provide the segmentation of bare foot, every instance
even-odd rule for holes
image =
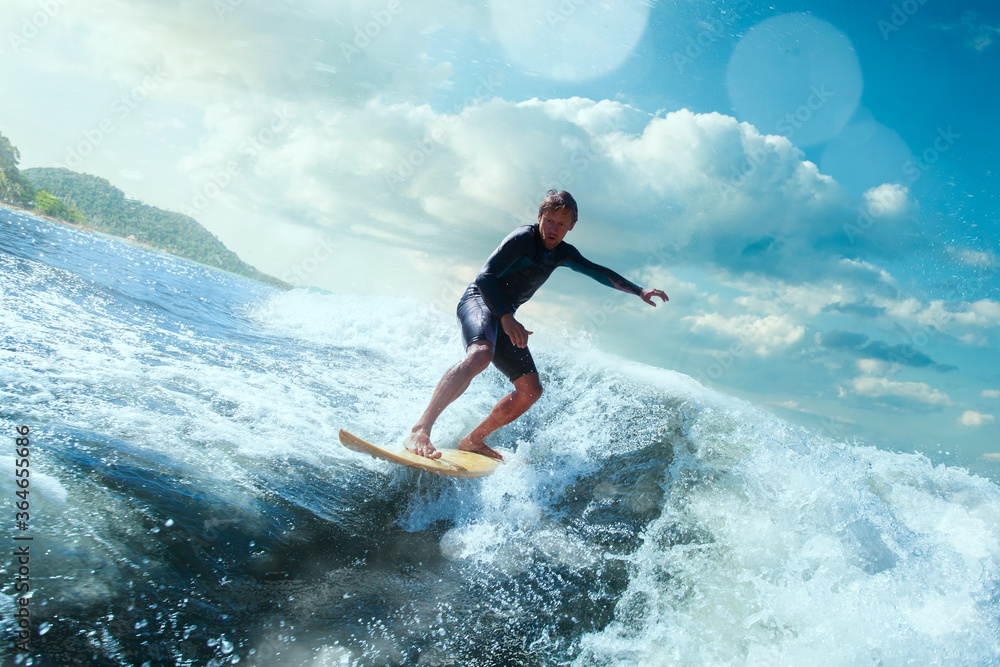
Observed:
[[[404,447],[412,453],[432,459],[437,459],[441,457],[441,452],[437,451],[431,442],[429,436],[422,432],[412,432],[404,441]]]
[[[473,452],[479,454],[501,461],[503,461],[503,457],[500,453],[486,445],[482,442],[473,440],[467,435],[457,445],[457,450]]]

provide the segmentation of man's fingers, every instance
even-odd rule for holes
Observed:
[[[664,303],[669,300],[666,294],[661,290],[654,290],[652,289],[644,292],[640,295],[644,301],[654,307],[657,305],[654,300],[654,297],[660,297]]]
[[[528,336],[534,332],[526,330],[523,326],[519,325],[511,331],[507,333],[513,345],[520,348],[526,347],[528,342]]]

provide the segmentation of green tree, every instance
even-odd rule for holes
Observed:
[[[18,169],[20,158],[20,152],[9,140],[6,136],[0,133],[0,201],[17,205],[24,205],[31,201],[35,190],[31,185],[22,175]]]
[[[43,189],[36,190],[34,199],[35,201],[34,211],[39,213],[71,222],[81,223],[85,221],[84,217],[75,206],[67,203]]]

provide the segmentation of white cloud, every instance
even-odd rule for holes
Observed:
[[[707,313],[701,315],[684,317],[683,321],[690,323],[691,330],[698,333],[709,331],[725,337],[735,339],[759,356],[767,356],[776,351],[789,347],[802,339],[805,331],[804,327],[797,325],[787,315],[769,315],[762,317],[751,315],[741,315],[733,317],[726,317],[717,313]]]
[[[989,299],[982,299],[975,302],[950,302],[939,299],[924,303],[913,297],[898,299],[874,297],[874,304],[885,309],[888,315],[896,319],[910,322],[925,327],[931,327],[941,330],[951,330],[967,328],[979,329],[1000,327],[1000,302]]]
[[[896,280],[885,270],[867,261],[848,258],[844,258],[839,261],[838,265],[847,272],[866,280],[866,282],[872,278],[874,278],[883,283],[890,286],[896,286]]]
[[[971,410],[966,410],[957,420],[959,425],[970,427],[976,427],[994,423],[996,418],[992,415],[979,413]]]
[[[750,264],[764,271],[811,271],[830,256],[811,250],[811,240],[837,229],[836,216],[843,203],[836,185],[823,177],[784,138],[766,137],[726,116],[681,111],[653,118],[623,103],[577,99],[514,103],[495,98],[447,114],[426,105],[373,98],[363,106],[330,107],[298,102],[286,111],[293,121],[272,143],[260,147],[232,194],[287,218],[381,239],[390,246],[418,247],[431,237],[441,255],[456,254],[461,262],[477,257],[515,224],[533,221],[538,202],[547,187],[563,187],[575,193],[581,205],[581,223],[573,236],[584,248],[599,243],[607,255],[636,263],[660,263],[682,254],[690,262],[707,262],[736,270]],[[224,166],[238,144],[276,113],[263,98],[206,106],[206,137],[181,165],[203,181]]]
[[[989,343],[989,339],[980,334],[968,333],[958,337],[958,340],[967,345],[986,347]]]
[[[873,359],[858,359],[856,362],[856,366],[858,370],[866,375],[871,376],[885,373],[889,369],[890,365],[884,361]]]
[[[877,377],[864,376],[856,378],[852,381],[852,387],[857,394],[871,398],[878,398],[895,397],[933,406],[949,406],[951,402],[947,394],[939,391],[922,382],[899,382]]]
[[[854,288],[839,282],[826,282],[824,283],[807,283],[784,285],[778,288],[780,296],[777,304],[785,308],[793,304],[804,311],[811,317],[815,316],[830,306],[850,304],[856,301],[860,296]]]
[[[384,0],[353,0],[335,3],[306,3],[196,2],[172,3],[167,11],[158,0],[133,0],[125,4],[114,0],[75,0],[61,9],[58,17],[66,44],[74,48],[73,56],[51,66],[72,69],[82,74],[130,81],[154,64],[164,69],[173,83],[170,90],[174,99],[197,105],[204,101],[214,103],[249,94],[291,98],[336,99],[341,103],[370,97],[373,90],[392,90],[396,95],[425,97],[451,73],[446,63],[432,62],[426,55],[429,37],[436,29],[468,27],[485,21],[485,9],[449,0],[432,0],[423,4],[424,11]]]
[[[710,297],[694,283],[682,279],[665,267],[653,264],[641,268],[637,275],[638,284],[648,286],[671,286],[667,296],[672,300],[688,303],[696,303],[707,301]]]
[[[988,398],[1000,398],[1000,390],[994,389],[984,389],[981,393],[982,396]]]
[[[870,215],[876,218],[902,218],[910,212],[914,205],[909,196],[909,189],[905,186],[893,183],[887,183],[867,190],[863,195],[866,208]]]

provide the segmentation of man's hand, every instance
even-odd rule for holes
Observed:
[[[512,315],[508,313],[502,316],[500,322],[504,331],[509,337],[512,343],[519,348],[525,348],[528,343],[528,336],[534,332],[526,330],[519,322],[517,322]]]
[[[669,300],[666,294],[662,290],[647,288],[643,288],[639,295],[642,300],[654,307],[658,304],[654,303],[653,297],[657,297],[661,298],[663,302],[667,302]]]

